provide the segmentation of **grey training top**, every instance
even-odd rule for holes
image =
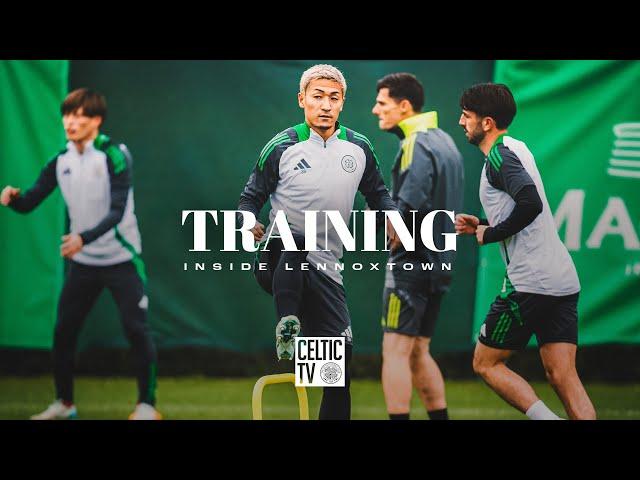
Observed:
[[[559,296],[571,295],[580,291],[580,284],[574,264],[565,246],[560,239],[551,210],[548,203],[541,177],[532,154],[524,143],[509,136],[501,136],[496,140],[489,153],[482,171],[479,192],[482,205],[490,225],[496,225],[508,218],[515,205],[514,198],[525,185],[535,185],[543,206],[542,212],[527,226],[514,235],[502,241],[500,251],[507,268],[507,272],[503,289],[509,288],[508,281],[519,292]]]
[[[58,185],[66,204],[70,220],[70,232],[80,234],[84,244],[83,249],[72,257],[73,261],[86,265],[105,266],[138,259],[141,252],[141,241],[134,209],[133,190],[131,184],[131,173],[132,159],[125,145],[118,145],[102,134],[86,145],[83,152],[79,153],[73,142],[68,142],[66,148],[52,158],[43,169],[35,184],[28,190],[10,203],[10,208],[25,214],[37,207]]]
[[[326,141],[306,124],[302,123],[278,133],[263,149],[256,166],[244,188],[237,210],[251,211],[257,217],[267,199],[271,199],[270,223],[265,232],[269,233],[277,210],[284,211],[292,233],[304,236],[304,211],[313,210],[317,211],[336,210],[348,226],[356,192],[360,191],[365,197],[370,208],[377,210],[396,210],[381,176],[372,145],[366,137],[337,123],[335,133]],[[342,274],[333,267],[343,255],[343,244],[331,223],[327,231],[324,215],[320,213],[317,224],[317,247],[320,251],[308,252],[307,259],[311,265],[328,264],[325,273],[336,282],[342,285]]]

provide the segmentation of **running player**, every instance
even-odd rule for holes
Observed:
[[[506,270],[501,293],[495,299],[480,330],[472,367],[499,396],[532,419],[560,419],[537,396],[531,386],[521,377],[506,366],[506,361],[515,351],[524,349],[532,335],[536,335],[540,355],[549,381],[562,401],[567,414],[572,419],[595,419],[595,410],[578,376],[575,365],[578,328],[577,304],[580,286],[575,266],[566,248],[559,238],[535,160],[525,143],[506,134],[516,112],[516,103],[507,85],[487,83],[473,86],[463,93],[460,102],[462,112],[459,123],[471,144],[477,145],[486,157],[480,180],[480,201],[488,219],[481,220],[472,215],[460,214],[456,220],[456,231],[461,234],[474,234],[479,245],[499,243]]]

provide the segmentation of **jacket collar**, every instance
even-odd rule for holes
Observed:
[[[401,139],[406,138],[417,132],[424,132],[429,129],[438,128],[438,119],[436,111],[431,111],[412,116],[405,119],[398,123],[396,128],[392,129],[392,132],[399,136]]]

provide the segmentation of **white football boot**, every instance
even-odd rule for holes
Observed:
[[[294,353],[294,347],[295,339],[298,335],[300,331],[300,320],[294,315],[289,315],[282,318],[277,325],[275,330],[276,338],[276,350],[278,360],[289,360],[293,359]]]
[[[60,400],[57,400],[49,405],[47,409],[38,414],[31,416],[31,420],[58,420],[75,419],[77,416],[77,411],[75,405],[67,406]]]
[[[145,403],[138,403],[134,411],[128,418],[130,420],[161,420],[162,416],[152,405]]]

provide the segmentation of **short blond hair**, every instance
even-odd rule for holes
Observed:
[[[346,96],[347,86],[346,81],[342,73],[334,66],[326,64],[318,64],[311,67],[304,72],[303,73],[300,80],[300,92],[304,93],[309,84],[312,80],[323,79],[333,80],[341,85],[343,92],[343,96]]]

